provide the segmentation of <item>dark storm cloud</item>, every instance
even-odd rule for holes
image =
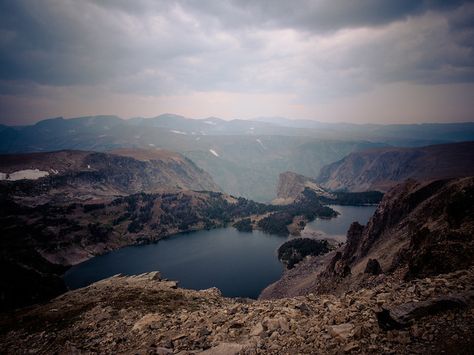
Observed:
[[[205,16],[211,17],[225,27],[232,27],[253,26],[257,27],[266,26],[298,28],[307,29],[313,31],[333,31],[345,28],[365,26],[377,26],[382,25],[411,16],[421,14],[427,11],[444,11],[456,8],[469,1],[457,0],[399,0],[395,1],[367,0],[333,0],[329,1],[307,0],[258,0],[230,0],[214,1],[180,0],[175,2],[186,8]],[[160,12],[168,10],[171,6],[171,2],[165,2],[150,0],[139,0],[132,2],[124,0],[105,0],[100,2],[100,6],[141,15],[152,12]]]
[[[181,0],[182,3],[200,12],[204,15],[211,15],[218,19],[223,26],[264,26],[297,28],[315,32],[335,31],[346,28],[379,26],[414,15],[419,15],[427,11],[445,11],[458,7],[467,1],[458,0],[451,1],[433,0],[403,0],[391,1],[369,0],[333,0],[329,1],[301,0],[292,1],[282,0],[263,0],[259,1],[245,0],[217,1],[205,2],[189,0]]]
[[[122,80],[128,76],[143,76],[147,69],[159,66],[166,72],[170,60],[178,60],[183,56],[201,52],[212,51],[212,45],[204,38],[194,35],[193,31],[213,31],[213,26],[227,29],[231,36],[239,36],[238,29],[228,28],[247,26],[258,28],[291,28],[317,32],[322,31],[334,31],[346,28],[378,26],[431,10],[438,11],[453,10],[461,5],[462,1],[417,1],[409,0],[387,1],[372,0],[346,1],[278,1],[180,1],[176,2],[143,0],[133,1],[37,1],[5,0],[0,3],[0,79],[29,81],[50,85],[96,84],[113,79]],[[462,14],[450,21],[451,31],[455,33],[461,31],[457,38],[466,45],[472,45],[472,17]],[[178,8],[197,22],[200,28],[193,29],[190,23],[173,17],[172,11]],[[181,81],[180,75],[184,73],[160,73],[154,76],[166,84],[176,80]],[[157,29],[146,28],[147,22],[154,15],[162,16],[163,22]],[[427,73],[435,65],[444,64],[427,61]],[[440,58],[456,66],[456,59]],[[148,38],[140,38],[153,30],[158,31]],[[224,73],[217,71],[215,77],[225,77]],[[195,81],[206,80],[197,74]],[[243,47],[248,39],[240,38]],[[389,73],[386,77],[390,79],[395,73]],[[461,75],[460,81],[470,77]],[[453,75],[453,80],[459,80]]]
[[[140,35],[147,30],[142,28],[141,18],[119,11],[108,11],[95,3],[84,1],[11,1],[7,0],[0,2],[0,78],[7,80],[26,80],[51,85],[96,84],[112,77],[128,75],[172,58],[207,50],[207,42],[194,39],[187,40],[186,29],[178,30],[174,29],[172,33],[164,33],[156,37],[143,40]],[[142,33],[133,33],[137,29],[141,29]]]
[[[58,95],[56,88],[63,94],[70,88],[75,94],[82,91],[127,95],[161,97],[168,95],[189,95],[208,92],[280,95],[293,95],[296,104],[306,104],[368,91],[379,85],[394,83],[410,83],[426,85],[474,82],[474,5],[472,1],[399,0],[395,1],[367,0],[332,0],[328,1],[308,0],[226,0],[205,1],[103,0],[2,0],[0,4],[0,95],[15,97],[41,97],[42,105],[47,105],[48,95]]]
[[[109,74],[111,70],[110,66],[105,65],[103,54],[111,55],[119,49],[117,47],[108,45],[105,39],[101,40],[102,32],[97,24],[82,20],[86,14],[73,7],[36,2],[14,1],[0,1],[0,36],[1,44],[0,67],[0,78],[8,80],[27,80],[40,83],[55,85],[62,85],[98,82]]]

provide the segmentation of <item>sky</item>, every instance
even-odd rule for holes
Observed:
[[[29,124],[48,117],[74,117],[88,115],[113,114],[123,117],[150,117],[165,113],[174,113],[193,118],[216,117],[228,119],[274,116],[332,122],[377,123],[405,123],[474,121],[474,1],[400,0],[290,0],[178,0],[174,1],[136,0],[0,0],[0,124]]]

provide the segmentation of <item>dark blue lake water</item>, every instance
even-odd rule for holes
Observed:
[[[280,278],[284,268],[277,258],[277,248],[288,239],[258,231],[243,233],[229,227],[181,234],[166,238],[154,244],[126,247],[92,259],[72,267],[64,277],[68,287],[72,289],[83,287],[101,279],[120,273],[130,275],[158,270],[166,278],[179,281],[180,287],[195,289],[205,289],[211,287],[218,287],[226,297],[245,297],[256,298],[265,287]],[[332,206],[342,214],[333,220],[316,220],[313,224],[327,233],[345,233],[353,219],[365,224],[375,208],[365,207]]]
[[[302,233],[302,236],[314,236],[318,235],[322,238],[329,238],[343,242],[346,240],[346,233],[352,222],[357,221],[361,224],[365,225],[376,210],[376,206],[344,206],[332,205],[329,206],[341,214],[338,217],[333,219],[317,219],[312,222],[308,223]]]

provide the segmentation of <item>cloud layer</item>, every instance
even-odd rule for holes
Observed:
[[[389,2],[375,0],[341,1],[244,1],[166,1],[138,0],[134,1],[50,0],[33,1],[5,0],[0,3],[0,120],[9,123],[22,123],[45,116],[114,113],[124,116],[153,115],[168,111],[197,116],[213,115],[228,118],[275,115],[344,121],[391,121],[395,122],[473,120],[465,106],[473,101],[474,61],[474,4],[468,1],[424,1],[404,0]],[[406,105],[413,108],[385,115],[369,107],[372,98],[385,101],[384,91],[398,104],[406,103],[403,93],[408,91],[414,94],[408,100],[424,99],[429,94],[443,98],[442,111],[429,105]],[[344,103],[345,109],[337,106]]]

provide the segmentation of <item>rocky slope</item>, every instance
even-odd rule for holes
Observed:
[[[385,192],[393,186],[410,178],[422,181],[449,178],[468,176],[474,175],[474,142],[457,143],[429,146],[418,148],[380,148],[351,153],[341,160],[323,167],[316,181],[323,187],[332,190],[361,191],[376,190]]]
[[[316,180],[293,172],[288,171],[279,175],[279,180],[277,188],[277,198],[271,202],[276,205],[282,205],[294,203],[309,193],[322,203],[327,204],[352,205],[371,205],[378,204],[383,197],[383,193],[376,191],[353,192],[337,191],[332,191],[323,187],[316,182]]]
[[[146,354],[304,354],[369,353],[426,354],[441,353],[454,354],[469,353],[474,345],[474,268],[401,284],[388,277],[379,285],[340,295],[308,295],[300,297],[262,301],[223,298],[217,289],[197,291],[177,288],[174,281],[160,280],[158,272],[131,277],[116,276],[65,294],[45,304],[3,315],[0,319],[0,353],[63,353],[68,354],[91,353],[112,354],[123,353]]]
[[[277,199],[272,202],[278,204],[283,204],[292,202],[307,188],[312,190],[321,196],[332,197],[330,193],[317,184],[315,180],[299,174],[292,172],[289,171],[279,174],[279,179],[277,187]]]
[[[196,190],[221,191],[206,172],[199,168],[190,160],[179,154],[163,150],[122,149],[106,153],[78,151],[63,151],[0,156],[0,188],[6,190],[13,189],[16,199],[36,205],[51,201],[68,203],[72,200],[86,201],[108,197],[128,195],[139,192],[146,192],[150,193],[173,190]]]
[[[320,257],[311,258],[285,273],[281,280],[270,286],[262,293],[261,298],[270,298],[302,295],[310,292],[319,293],[332,292],[337,294],[343,292],[383,282],[386,274],[403,281],[423,277],[428,277],[470,267],[474,261],[474,177],[420,183],[413,180],[396,186],[385,195],[375,213],[366,226],[354,222],[348,231],[346,244],[338,250]]]

